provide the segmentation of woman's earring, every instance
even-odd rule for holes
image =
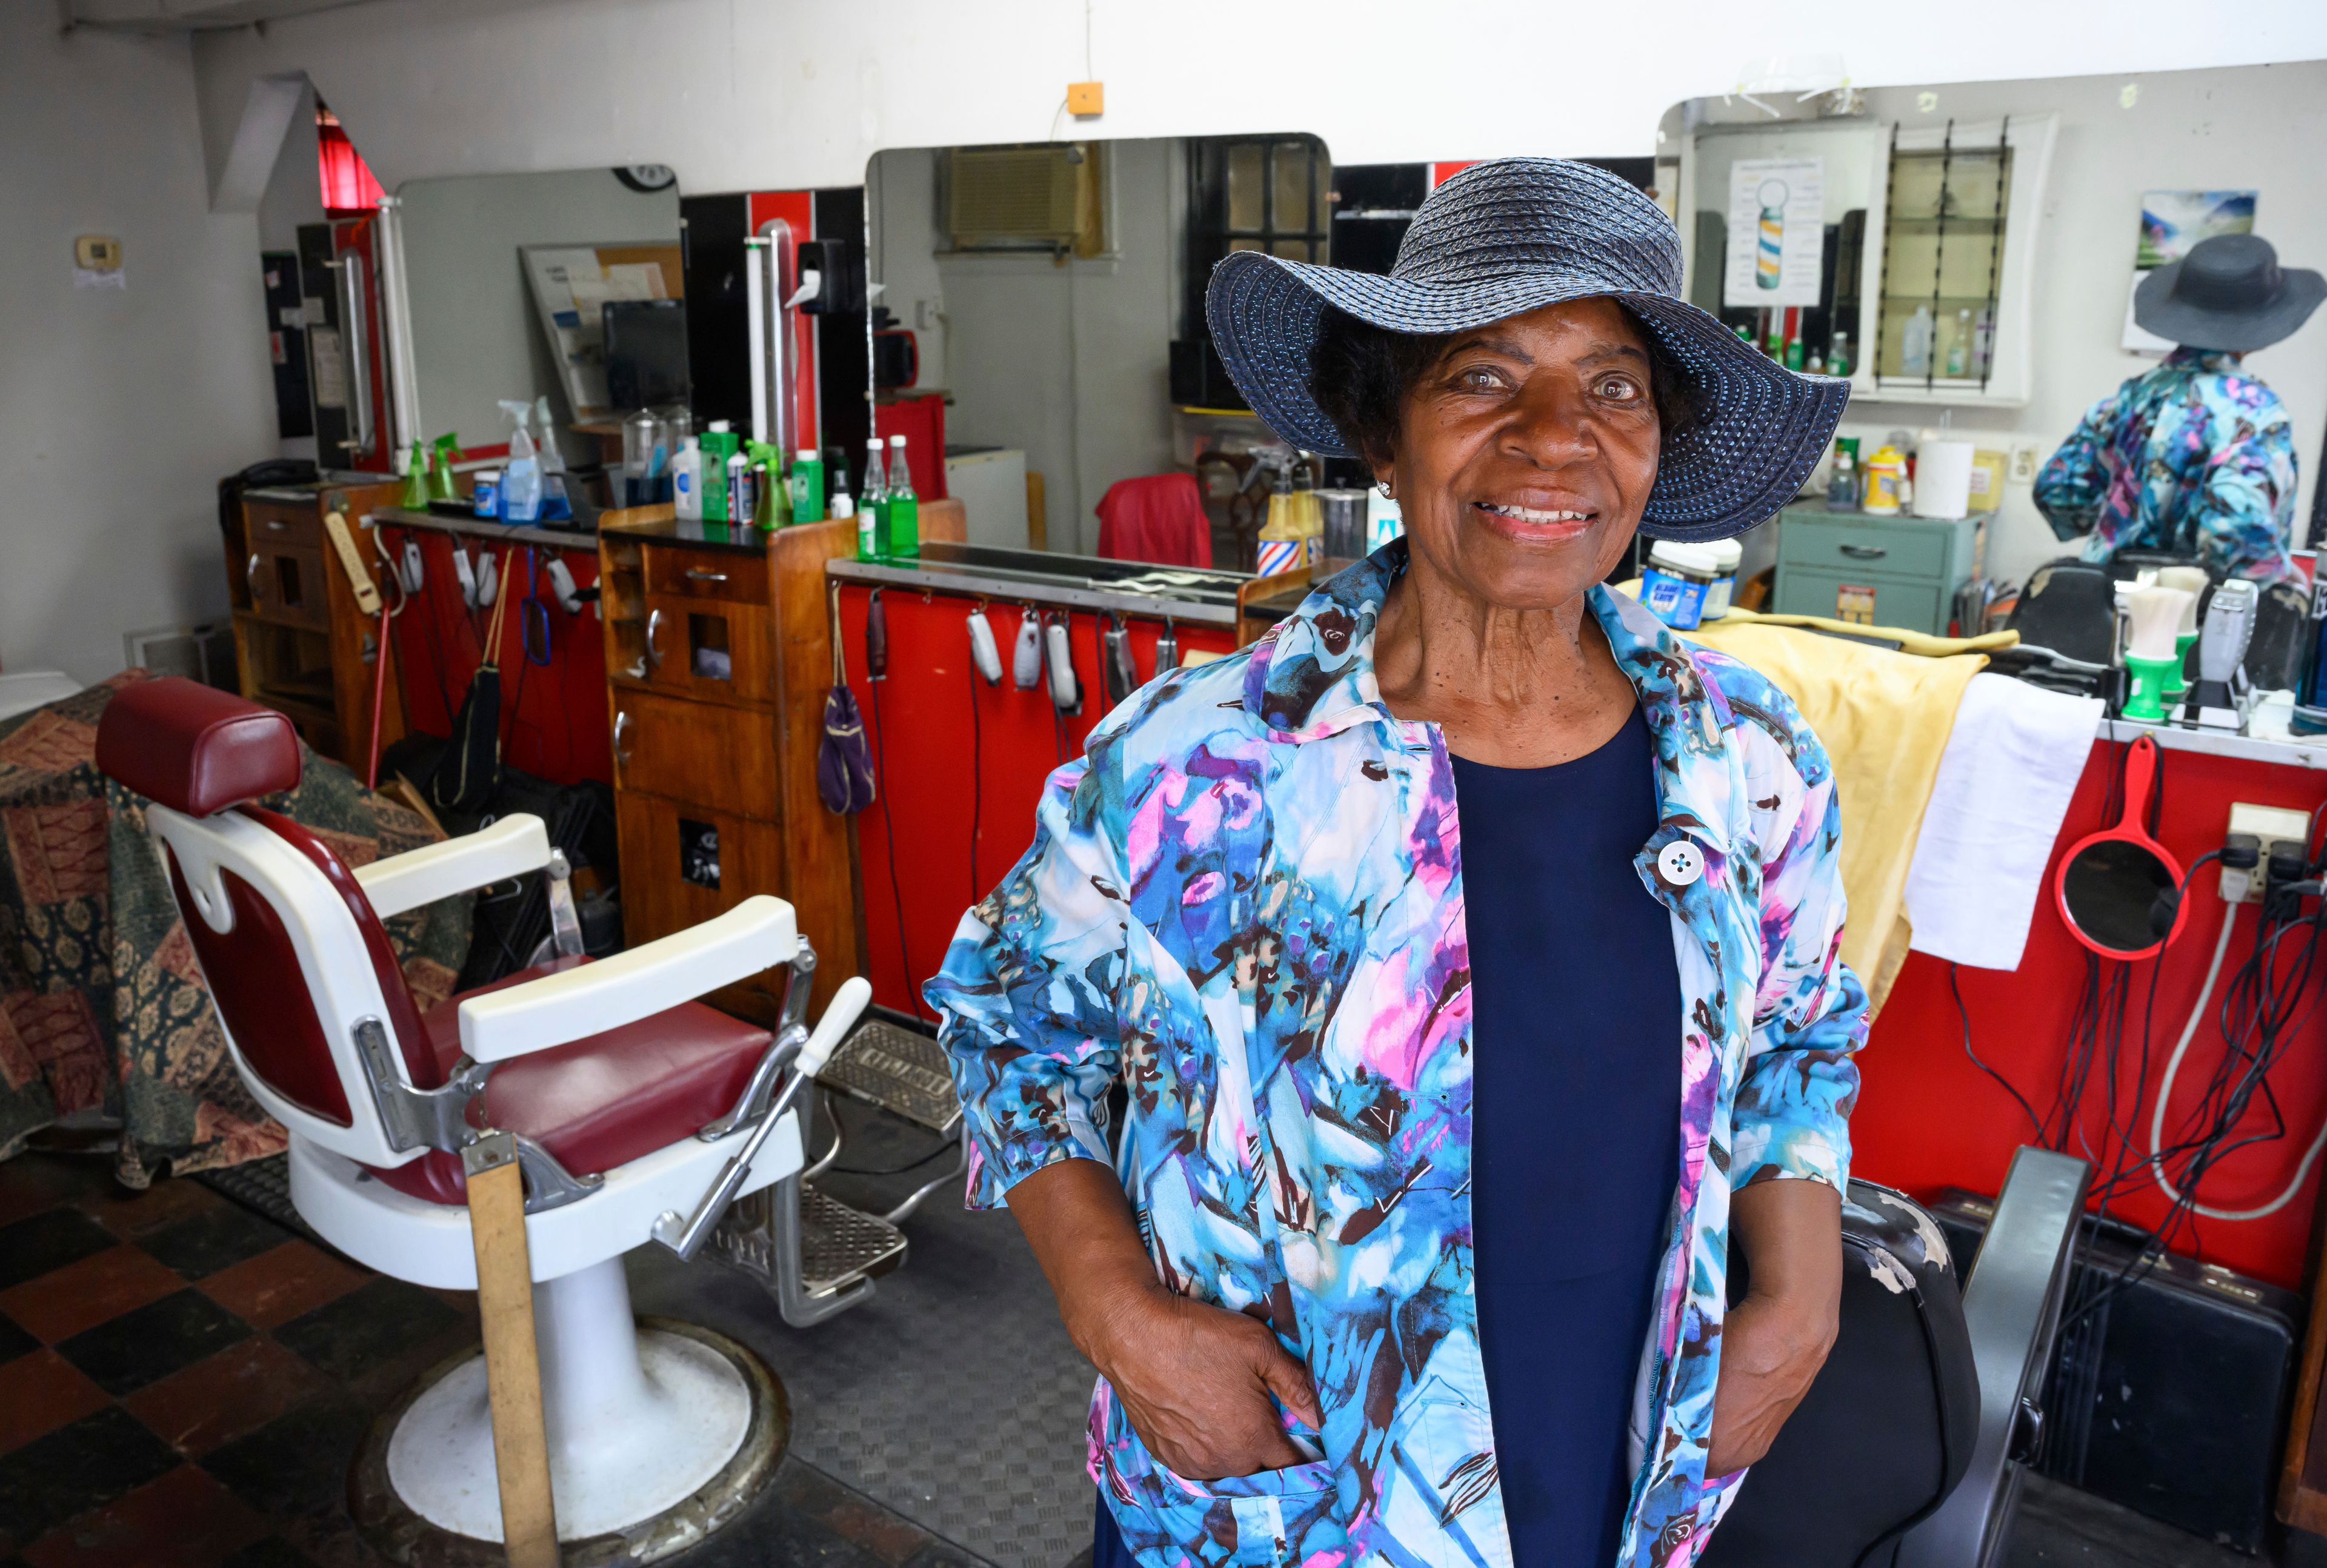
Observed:
[[[1392,487],[1389,481],[1379,481],[1377,487],[1385,499],[1392,499]]]

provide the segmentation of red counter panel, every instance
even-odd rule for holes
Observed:
[[[879,800],[855,819],[865,943],[864,972],[880,1003],[903,1012],[922,1011],[919,989],[935,971],[966,909],[997,884],[1032,843],[1036,800],[1050,772],[1075,756],[1105,710],[1098,638],[1105,618],[1082,610],[1070,612],[1070,645],[1085,702],[1079,715],[1060,719],[1044,687],[1024,692],[1014,686],[1009,667],[1022,609],[998,601],[986,609],[1005,666],[1001,685],[988,687],[972,667],[967,619],[975,599],[889,589],[883,592],[889,649],[887,679],[868,681],[864,649],[869,589],[850,583],[840,591],[841,620],[849,682],[862,709],[875,761]],[[1152,676],[1160,621],[1128,619],[1135,663],[1143,680]],[[1233,640],[1225,629],[1177,627],[1181,650],[1229,651]]]
[[[539,574],[537,611],[525,610],[528,564],[543,568],[551,549],[516,547],[494,540],[461,540],[473,560],[488,549],[501,563],[503,591],[514,595],[504,615],[498,651],[502,679],[504,761],[510,766],[564,785],[586,778],[612,785],[603,636],[595,602],[585,601],[575,615],[560,604],[545,568]],[[423,554],[423,589],[391,623],[407,728],[440,739],[451,736],[452,721],[479,663],[491,608],[472,611],[463,602],[452,558],[454,537],[443,532],[381,522],[386,545],[400,563],[406,540],[418,541]],[[580,590],[594,585],[598,571],[595,536],[565,536],[557,550]],[[542,652],[545,626],[547,665],[532,665],[526,655],[521,624],[529,613],[537,620],[536,649]]]
[[[1962,1020],[1948,985],[1949,966],[1919,954],[1910,957],[1860,1057],[1864,1093],[1853,1120],[1854,1172],[1926,1199],[1949,1184],[1995,1193],[2015,1146],[2033,1138],[2026,1114],[1965,1055]],[[1977,1053],[2045,1115],[2056,1104],[2088,957],[2058,915],[2049,873],[2020,969],[2010,973],[1962,967],[1956,972]],[[2224,912],[2211,863],[2193,878],[2183,932],[2158,960],[2131,965],[2123,1053],[2117,1066],[2120,1118],[2129,1115],[2138,1084],[2137,1148],[2146,1153],[2151,1098],[2202,983]],[[2221,845],[2233,801],[2313,809],[2327,798],[2327,773],[2175,751],[2163,751],[2158,839],[2183,865]],[[2269,1080],[2287,1128],[2285,1136],[2230,1153],[2203,1182],[2200,1200],[2220,1209],[2255,1208],[2284,1189],[2327,1114],[2327,1005],[2312,1010]],[[2176,1237],[2173,1248],[2283,1285],[2302,1289],[2315,1199],[2311,1185],[2282,1211],[2256,1221],[2201,1220]],[[2110,797],[2126,747],[2096,744],[2054,851],[2059,853],[2115,817]],[[2226,1049],[2212,1016],[2194,1037],[2168,1113],[2167,1141]],[[2070,1140],[2069,1152],[2088,1157],[2102,1145],[2108,1081],[2107,1062],[2096,1066],[2083,1102],[2082,1141]],[[2142,1180],[2112,1210],[2136,1224],[2158,1224],[2169,1205],[2154,1184]],[[2236,967],[2251,951],[2257,906],[2243,906],[2210,1014]],[[2257,1098],[2242,1127],[2266,1132],[2268,1113]],[[2142,1023],[2149,1016],[2146,1073],[2142,1070]]]

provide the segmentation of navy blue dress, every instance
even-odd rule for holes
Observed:
[[[1669,915],[1644,887],[1633,861],[1659,826],[1650,737],[1638,707],[1617,735],[1592,754],[1551,768],[1512,770],[1453,760],[1474,1018],[1472,1236],[1479,1327],[1507,1518],[1517,1568],[1582,1568],[1615,1562],[1631,1479],[1626,1437],[1635,1377],[1649,1328],[1679,1160],[1681,997]],[[1093,1568],[1132,1568],[1105,1498],[1098,1506]]]
[[[1515,770],[1454,760],[1473,1011],[1473,1250],[1480,1334],[1507,1517],[1517,1568],[1557,1568],[1615,1563],[1631,1479],[1626,1433],[1678,1171],[1682,1005],[1670,915],[1643,885],[1634,860],[1658,827],[1651,740],[1638,707],[1617,735],[1592,754],[1554,767]]]

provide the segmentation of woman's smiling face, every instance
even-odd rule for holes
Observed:
[[[1409,386],[1400,407],[1398,448],[1389,473],[1413,548],[1436,570],[1486,602],[1514,610],[1548,609],[1567,602],[1607,575],[1633,537],[1657,475],[1660,424],[1651,390],[1649,358],[1642,327],[1612,299],[1592,297],[1554,304],[1457,335],[1438,359]]]

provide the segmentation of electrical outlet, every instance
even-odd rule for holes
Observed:
[[[2033,484],[2038,467],[2037,449],[2033,444],[2023,443],[2014,444],[2011,453],[2009,479],[2013,483]]]
[[[2228,834],[2253,834],[2261,843],[2261,863],[2252,879],[2247,902],[2260,902],[2263,893],[2262,866],[2266,866],[2275,843],[2293,843],[2307,858],[2311,817],[2304,810],[2237,802],[2231,807]]]
[[[915,330],[921,331],[933,331],[939,329],[944,313],[942,296],[916,299],[914,305],[915,315],[914,323]]]

